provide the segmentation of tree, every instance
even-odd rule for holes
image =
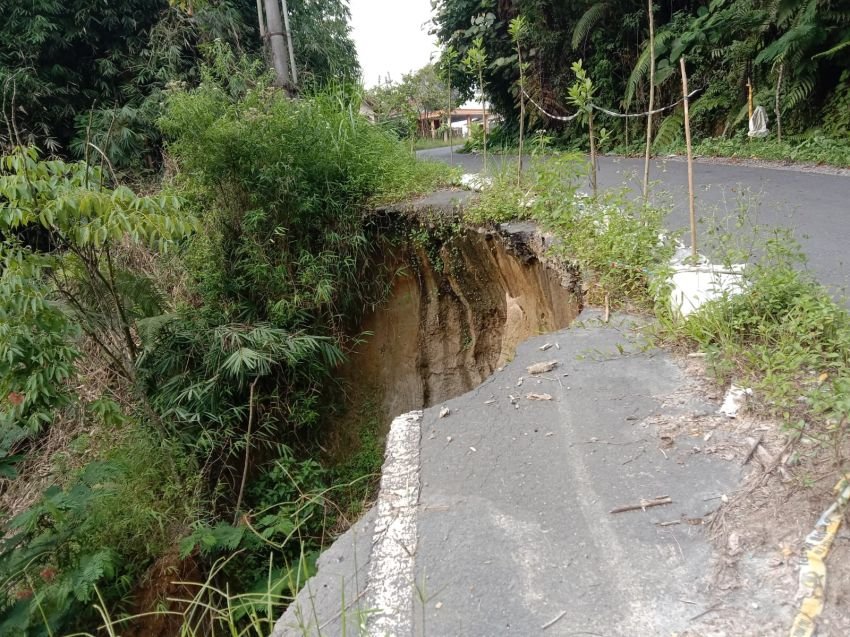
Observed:
[[[568,91],[568,101],[580,111],[581,115],[580,119],[587,123],[589,136],[591,172],[591,185],[594,198],[598,195],[597,175],[596,140],[594,128],[594,110],[592,106],[595,89],[592,81],[583,67],[582,61],[580,60],[572,64],[571,68],[576,77],[575,81]]]
[[[55,249],[47,253],[34,252],[12,238],[2,246],[6,262],[19,264],[15,271],[29,274],[37,285],[39,275],[44,275],[67,314],[110,362],[114,372],[131,382],[135,381],[135,364],[139,350],[136,321],[154,312],[159,302],[145,279],[122,267],[119,248],[124,241],[161,250],[190,234],[195,226],[192,218],[180,214],[177,199],[163,195],[139,197],[126,187],[107,188],[103,170],[81,162],[40,161],[36,149],[18,149],[0,159],[0,233],[11,238],[24,229],[38,227],[49,237]]]
[[[378,86],[370,91],[369,95],[380,121],[387,123],[404,121],[404,132],[399,136],[408,136],[417,133],[422,136],[430,135],[428,124],[430,114],[439,111],[445,112],[448,105],[453,110],[459,103],[460,96],[457,91],[452,89],[446,80],[445,59],[439,69],[433,64],[427,65],[411,73],[405,74],[400,82],[396,83],[389,82]]]
[[[292,34],[292,44],[299,77],[302,84],[323,86],[333,82],[344,82],[355,81],[359,78],[360,70],[354,43],[351,37],[350,14],[347,0],[287,0]]]
[[[509,31],[512,39],[516,47],[517,55],[517,63],[519,71],[519,83],[518,88],[520,108],[519,119],[519,137],[518,160],[518,180],[521,179],[523,164],[523,149],[525,117],[525,75],[527,71],[527,63],[523,61],[522,52],[522,46],[528,35],[528,24],[524,17],[520,16],[511,21]]]
[[[34,0],[26,2],[0,0],[0,111],[0,147],[33,144],[64,156],[85,157],[92,143],[105,152],[117,169],[153,168],[160,160],[161,140],[156,125],[165,89],[178,83],[196,84],[200,78],[200,65],[206,50],[224,42],[239,53],[259,57],[262,51],[256,0],[66,0]],[[338,79],[355,80],[359,71],[348,22],[348,9],[344,0],[287,0],[296,67],[303,84],[321,86]],[[281,61],[290,67],[291,58],[284,51]],[[273,46],[279,46],[281,36],[273,36]]]
[[[458,62],[459,55],[452,47],[448,47],[442,54],[440,62],[440,75],[446,85],[446,101],[445,105],[446,121],[445,125],[450,145],[450,162],[453,166],[453,142],[452,119],[452,112],[456,105],[456,101],[451,82],[452,73]]]
[[[487,169],[487,119],[486,86],[484,80],[484,70],[487,64],[487,56],[483,44],[483,38],[479,35],[474,41],[472,47],[469,48],[464,59],[464,64],[468,71],[476,76],[482,104],[483,119],[482,123],[483,139],[483,161],[484,173]]]
[[[850,71],[850,11],[844,4],[820,0],[756,0],[674,1],[652,5],[645,0],[582,0],[568,3],[551,0],[437,0],[434,24],[439,42],[452,45],[463,57],[480,36],[489,61],[483,75],[491,107],[505,117],[504,129],[517,131],[521,105],[514,92],[519,76],[515,47],[509,32],[510,21],[520,15],[528,21],[529,45],[523,56],[530,66],[524,81],[530,94],[550,112],[564,112],[563,97],[573,79],[562,58],[568,48],[579,51],[589,74],[594,78],[599,103],[612,109],[642,112],[649,110],[649,93],[653,93],[653,104],[668,104],[680,98],[677,78],[678,60],[684,53],[689,59],[693,86],[703,89],[691,109],[696,129],[710,135],[727,132],[746,117],[744,84],[749,74],[756,86],[756,98],[763,103],[774,102],[779,64],[784,64],[780,106],[785,130],[794,125],[798,130],[818,121],[845,121],[846,103],[837,97],[845,85],[841,74]],[[675,111],[651,131],[652,145],[667,143],[681,113]],[[451,80],[467,98],[478,81],[474,74],[457,72]],[[576,136],[576,129],[554,120],[546,125],[562,129],[565,136]],[[610,121],[615,134],[624,135],[626,119]],[[654,37],[649,34],[649,13],[652,12]]]
[[[160,91],[172,80],[194,81],[202,44],[219,39],[243,43],[248,29],[238,3],[247,4],[248,0],[196,2],[191,11],[167,0],[118,0],[107,2],[95,0],[36,0],[22,3],[3,0],[0,27],[0,87],[4,117],[0,119],[0,145],[36,143],[52,152],[73,152],[82,158],[88,138],[99,137],[98,145],[116,164],[128,164],[156,154],[158,142],[154,124]]]

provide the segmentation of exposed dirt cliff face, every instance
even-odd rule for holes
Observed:
[[[512,357],[518,344],[530,336],[567,327],[581,309],[577,275],[564,266],[545,263],[539,255],[542,250],[541,239],[531,234],[501,234],[466,230],[437,246],[411,243],[388,258],[389,265],[403,273],[395,278],[387,302],[366,317],[361,330],[372,333],[353,353],[345,374],[353,385],[372,388],[380,402],[382,415],[387,423],[398,414],[449,399],[474,388]]]

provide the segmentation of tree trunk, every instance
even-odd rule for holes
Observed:
[[[276,85],[282,88],[290,89],[290,70],[285,37],[280,8],[278,0],[264,0],[267,25],[267,35],[269,39],[272,62],[276,77]]]

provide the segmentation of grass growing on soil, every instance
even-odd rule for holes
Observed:
[[[666,212],[662,207],[640,205],[624,190],[603,192],[595,199],[580,192],[588,173],[585,157],[574,153],[556,153],[543,156],[536,161],[534,170],[527,172],[520,181],[513,166],[507,166],[493,176],[493,186],[486,189],[466,214],[467,221],[480,224],[499,223],[515,219],[531,219],[557,238],[549,250],[562,259],[577,264],[586,274],[586,286],[592,293],[592,299],[600,301],[607,296],[612,303],[631,304],[646,308],[654,305],[653,274],[660,264],[666,263],[674,250],[673,241],[659,242],[659,236],[664,232],[663,221]]]
[[[693,150],[695,156],[763,160],[788,164],[808,164],[832,166],[842,168],[850,168],[850,140],[826,136],[816,132],[805,135],[787,136],[781,143],[773,136],[761,139],[750,139],[744,133],[730,137],[711,137],[695,140]],[[662,157],[671,154],[684,156],[686,152],[683,138],[670,141],[658,142],[653,146],[654,155]],[[644,146],[634,143],[627,146],[619,145],[609,149],[613,154],[637,157],[643,156]]]
[[[850,167],[850,142],[819,135],[812,135],[778,142],[775,138],[759,139],[751,139],[741,136],[733,138],[709,138],[701,141],[694,146],[694,154],[703,156],[760,159],[782,162],[819,164],[846,168]],[[685,154],[685,147],[680,145],[674,149],[679,154]]]
[[[662,341],[676,342],[705,353],[709,368],[720,381],[751,387],[755,390],[754,408],[781,421],[795,441],[803,440],[821,451],[837,452],[844,441],[850,409],[850,314],[805,268],[805,256],[789,230],[752,225],[745,209],[730,229],[717,223],[708,233],[710,252],[721,257],[725,264],[744,262],[749,264],[744,273],[744,292],[736,295],[728,294],[706,304],[686,320],[678,320],[660,310]],[[845,460],[836,454],[834,470],[842,470]]]

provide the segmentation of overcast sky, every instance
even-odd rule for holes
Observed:
[[[351,20],[353,35],[363,73],[363,80],[366,87],[372,87],[388,74],[395,81],[400,80],[403,74],[422,67],[429,63],[432,54],[437,52],[436,39],[428,34],[431,11],[431,0],[350,0]]]

